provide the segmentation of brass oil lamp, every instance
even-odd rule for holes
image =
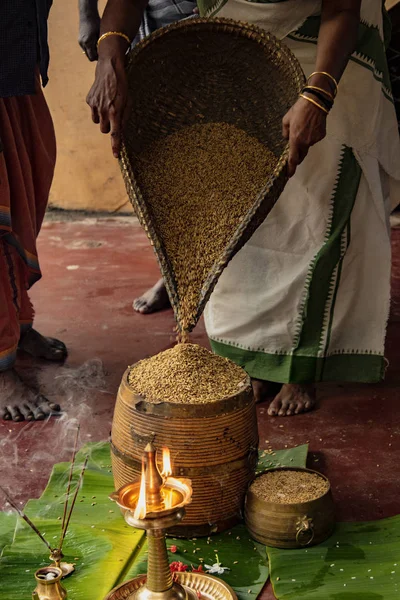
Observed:
[[[176,526],[184,517],[186,506],[191,502],[192,496],[191,480],[173,477],[168,449],[163,449],[163,466],[161,474],[157,467],[155,447],[151,443],[146,446],[142,463],[142,472],[140,480],[124,486],[110,495],[110,499],[114,500],[121,509],[127,524],[137,529],[146,530],[148,545],[148,564],[147,575],[142,575],[122,584],[110,592],[104,600],[168,600],[197,600],[201,597],[210,600],[217,597],[221,600],[237,600],[234,592],[227,584],[212,576],[204,573],[182,572],[172,574],[169,565],[166,541],[166,530]]]
[[[35,574],[36,587],[32,595],[32,600],[65,600],[67,597],[67,593],[61,584],[61,579],[63,576],[63,572],[61,568],[54,566],[49,566],[37,570]]]

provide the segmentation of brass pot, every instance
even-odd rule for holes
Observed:
[[[249,488],[245,501],[245,522],[250,535],[257,541],[265,545],[280,548],[301,548],[321,543],[332,535],[335,525],[334,506],[330,486],[324,495],[308,502],[288,504],[276,503],[264,500],[257,496]],[[329,483],[326,477],[315,471],[293,467],[272,469],[276,471],[303,471],[319,475]]]
[[[166,446],[170,449],[174,476],[191,479],[193,490],[192,503],[188,506],[183,526],[179,525],[172,533],[179,536],[200,536],[227,529],[241,520],[245,494],[249,484],[253,479],[257,462],[258,435],[255,402],[249,377],[236,394],[222,400],[205,404],[151,403],[133,392],[128,383],[128,371],[125,372],[119,389],[112,426],[112,466],[116,490],[139,478],[141,471],[141,460],[146,444],[151,441],[158,448]]]
[[[32,595],[32,600],[63,600],[67,598],[67,592],[61,584],[62,572],[60,568],[53,566],[49,566],[40,569],[35,572],[35,577],[37,585]],[[53,575],[53,579],[46,579],[46,575]]]

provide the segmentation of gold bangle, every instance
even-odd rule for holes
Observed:
[[[97,42],[97,49],[102,41],[110,36],[118,36],[122,38],[127,41],[128,44],[131,45],[131,41],[129,37],[125,34],[121,32],[115,31],[109,31],[101,35]]]
[[[328,115],[329,113],[329,111],[324,107],[316,101],[310,98],[303,94],[300,94],[300,97],[308,101],[316,106]]]
[[[315,75],[323,75],[329,78],[332,82],[334,85],[335,90],[334,92],[334,96],[338,95],[337,94],[338,88],[338,83],[334,77],[328,73],[326,72],[314,72],[308,77],[307,82]]]
[[[308,85],[304,86],[310,89],[318,91],[327,97],[333,102],[334,101],[334,97],[331,93],[327,91],[322,88],[316,86]]]

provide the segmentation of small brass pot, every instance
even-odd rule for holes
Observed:
[[[49,566],[40,569],[35,572],[35,577],[37,585],[32,595],[32,600],[65,600],[67,597],[67,592],[61,584],[61,579],[63,574],[61,568],[53,566]],[[53,575],[53,579],[45,579],[48,574]]]
[[[334,505],[330,485],[328,491],[319,498],[307,502],[289,504],[277,503],[264,500],[257,496],[249,488],[245,501],[245,522],[250,535],[257,541],[265,545],[280,548],[301,548],[321,543],[331,536],[334,530],[335,524]],[[319,475],[329,483],[326,477],[319,473],[308,469],[294,468],[275,468],[273,471],[301,471]],[[262,477],[262,473],[256,477]]]

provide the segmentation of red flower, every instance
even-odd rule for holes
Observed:
[[[177,547],[176,545],[172,545],[169,549],[171,553],[176,553],[177,551]]]
[[[187,571],[188,567],[188,566],[181,562],[175,561],[170,564],[170,570],[172,573],[177,572],[183,572]]]
[[[202,564],[200,564],[197,568],[192,565],[192,572],[204,573],[204,570]]]

